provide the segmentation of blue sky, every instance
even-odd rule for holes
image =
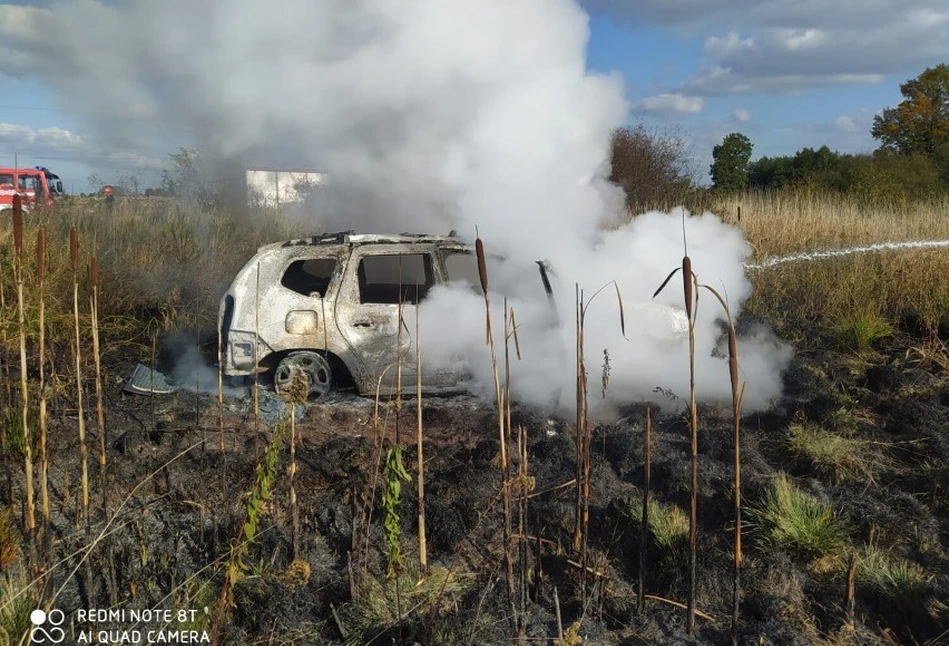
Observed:
[[[866,0],[859,5],[830,0],[583,0],[584,9],[591,13],[587,68],[621,73],[632,108],[630,119],[652,127],[673,129],[690,140],[697,178],[706,181],[711,149],[728,132],[743,132],[754,142],[754,156],[791,154],[803,147],[826,145],[843,152],[868,152],[876,146],[868,131],[875,113],[900,101],[898,86],[927,67],[949,61],[949,5],[943,0]],[[35,21],[26,20],[23,8],[50,6],[50,2],[8,1],[0,5],[0,165],[13,165],[15,152],[21,165],[47,165],[64,178],[67,189],[87,191],[91,174],[106,182],[117,182],[123,174],[136,177],[144,187],[156,184],[167,153],[188,142],[166,138],[146,146],[128,136],[93,126],[34,62],[39,38],[26,33]]]

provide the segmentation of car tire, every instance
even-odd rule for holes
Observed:
[[[336,383],[330,364],[323,355],[312,351],[300,351],[291,353],[282,359],[275,369],[274,376],[274,387],[277,394],[282,398],[289,401],[303,399],[302,393],[297,391],[303,388],[301,380],[305,380],[306,393],[305,400],[313,402],[323,401],[336,391]]]

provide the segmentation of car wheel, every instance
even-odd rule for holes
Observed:
[[[274,385],[276,393],[285,400],[300,400],[301,398],[312,401],[320,401],[335,391],[335,382],[331,367],[323,355],[315,352],[302,351],[289,354],[279,363],[274,374]],[[301,397],[302,391],[305,387],[306,398]]]

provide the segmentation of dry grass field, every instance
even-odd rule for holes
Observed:
[[[33,608],[197,608],[200,615],[164,629],[206,631],[219,644],[501,644],[515,642],[557,644],[732,644],[735,491],[733,410],[699,406],[698,419],[632,402],[615,424],[559,419],[513,401],[509,410],[468,397],[386,403],[349,395],[287,415],[288,406],[264,391],[257,411],[252,398],[183,392],[141,399],[122,393],[123,380],[137,363],[160,365],[164,343],[183,332],[196,338],[209,363],[214,361],[218,297],[258,245],[315,232],[273,212],[235,213],[160,198],[74,199],[24,217],[21,271],[13,271],[18,255],[8,212],[0,222],[0,390],[3,475],[0,479],[0,646],[28,643]],[[735,637],[742,644],[857,646],[885,643],[924,646],[946,643],[949,613],[949,248],[860,254],[747,270],[755,290],[735,324],[766,323],[796,347],[781,400],[769,411],[740,416],[743,516],[741,607]],[[716,204],[715,211],[743,230],[754,250],[750,265],[793,254],[888,242],[949,239],[949,201],[871,207],[837,197],[801,194],[751,194]],[[428,576],[420,571],[420,526],[416,516],[418,463],[424,465]],[[690,499],[697,492],[697,581],[689,581]],[[36,246],[40,226],[47,232],[42,319]],[[89,272],[93,255],[100,265],[95,317]],[[690,479],[690,429],[698,436],[696,476]],[[70,617],[67,644],[91,626]],[[75,272],[68,243],[74,227],[79,245]],[[424,461],[414,442],[424,423]],[[689,635],[686,607],[692,605],[695,636]],[[393,573],[392,554],[401,553],[402,566]],[[31,504],[37,529],[29,537]]]

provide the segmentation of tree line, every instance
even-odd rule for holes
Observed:
[[[949,193],[949,64],[938,64],[899,86],[904,101],[874,117],[871,134],[880,143],[876,151],[861,154],[841,153],[824,146],[803,148],[792,155],[765,157],[752,161],[753,142],[745,135],[737,132],[728,134],[712,150],[711,189],[696,186],[692,152],[686,138],[675,130],[650,129],[641,124],[629,126],[613,134],[611,180],[626,190],[629,208],[635,212],[684,204],[692,208],[704,208],[710,195],[750,190],[809,190],[847,194],[869,203],[937,197]]]
[[[901,84],[900,90],[904,100],[895,107],[886,109],[874,118],[871,135],[881,143],[875,152],[864,154],[845,154],[830,150],[826,145],[817,149],[803,148],[793,155],[761,158],[751,163],[752,142],[742,133],[730,133],[713,150],[713,162],[710,169],[714,189],[729,192],[751,189],[775,189],[803,188],[849,193],[870,201],[932,197],[949,192],[949,65],[940,64]]]

